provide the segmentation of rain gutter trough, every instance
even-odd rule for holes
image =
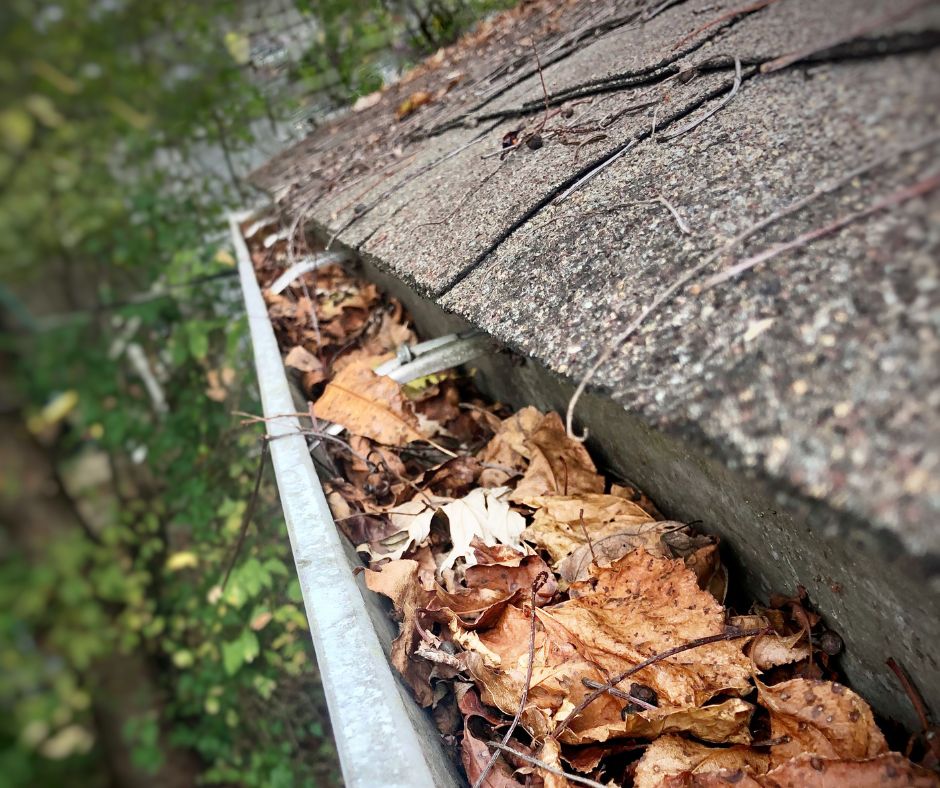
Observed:
[[[270,454],[340,760],[346,786],[430,788],[462,785],[462,781],[444,750],[437,730],[428,714],[420,709],[393,673],[387,657],[395,627],[376,598],[352,571],[361,564],[336,528],[297,417],[287,415],[296,410],[284,364],[239,224],[252,217],[252,213],[230,214],[229,221],[238,264],[262,404],[270,441]]]

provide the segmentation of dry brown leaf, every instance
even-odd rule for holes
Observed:
[[[429,92],[421,90],[414,92],[401,102],[396,109],[396,115],[399,120],[403,120],[422,106],[431,102],[433,97]]]
[[[763,671],[771,668],[804,660],[810,658],[810,645],[806,642],[800,643],[801,639],[805,641],[805,632],[799,632],[785,636],[773,632],[757,636],[750,647],[750,656],[758,670]]]
[[[651,743],[637,765],[634,780],[634,788],[658,788],[667,777],[684,773],[697,774],[718,772],[722,770],[735,771],[739,770],[755,774],[763,774],[768,770],[770,761],[769,756],[752,748],[739,746],[724,748],[711,747],[676,736],[662,736]]]
[[[936,774],[916,766],[898,753],[887,753],[874,758],[856,761],[835,760],[806,755],[790,760],[763,775],[751,775],[740,769],[703,773],[686,772],[665,778],[658,784],[664,788],[727,788],[732,784],[739,788],[855,788],[936,788],[940,783]]]
[[[326,387],[313,409],[317,418],[341,424],[352,434],[366,437],[386,445],[401,446],[411,442],[426,439],[418,430],[418,421],[411,405],[404,397],[398,383],[388,377],[376,375],[366,363],[356,363],[343,368]]]
[[[610,490],[610,494],[627,499],[641,507],[645,511],[651,515],[654,519],[661,520],[665,519],[653,502],[647,495],[632,485],[624,483],[625,484],[612,483]]]
[[[464,733],[461,748],[461,760],[470,784],[475,784],[485,768],[491,757],[491,753],[485,742],[473,736],[465,719]],[[514,779],[511,767],[506,764],[504,759],[500,758],[494,765],[482,784],[483,788],[522,788],[523,784]]]
[[[559,415],[553,411],[545,415],[540,423],[525,441],[529,459],[529,465],[513,493],[511,500],[526,504],[530,498],[547,495],[572,495],[588,493],[604,493],[605,479],[596,472],[596,468],[589,454],[581,442],[569,438]]]
[[[829,760],[808,755],[804,755],[786,762],[760,778],[759,784],[768,788],[873,788],[936,788],[940,783],[936,774],[917,767],[898,753],[886,753],[874,758],[856,761]]]
[[[789,759],[805,753],[825,758],[856,760],[872,758],[888,751],[884,737],[876,725],[870,708],[859,696],[841,684],[825,681],[797,678],[770,687],[756,680],[759,703],[770,711],[772,739],[787,737],[789,741],[771,747],[772,762],[775,766]]]
[[[586,589],[580,598],[536,610],[541,627],[537,631],[532,683],[522,723],[534,736],[548,735],[589,691],[582,683],[583,678],[602,681],[666,649],[723,631],[724,613],[712,597],[698,588],[695,576],[681,561],[658,558],[638,549],[606,569],[597,570],[594,590]],[[750,662],[743,653],[741,641],[723,641],[693,649],[656,663],[636,674],[636,680],[656,690],[661,709],[619,717],[623,702],[607,695],[599,698],[563,733],[562,740],[569,743],[587,743],[621,736],[654,737],[664,731],[690,731],[700,738],[720,742],[747,743],[751,705],[736,699],[699,709],[702,703],[720,693],[747,692]],[[524,612],[510,605],[492,630],[466,633],[456,621],[451,623],[452,635],[468,652],[469,668],[482,689],[483,700],[513,715],[521,693],[528,660],[527,636],[530,622]]]
[[[526,407],[504,420],[479,457],[481,462],[493,467],[486,468],[480,476],[480,485],[484,487],[503,486],[511,476],[523,473],[528,465],[528,451],[526,441],[529,435],[533,433],[543,419],[543,414],[534,407]]]
[[[419,609],[426,608],[434,593],[423,588],[419,581],[419,563],[411,560],[397,560],[383,565],[381,571],[364,570],[366,585],[371,591],[385,595],[391,600],[401,619],[400,634],[392,644],[391,662],[412,689],[419,704],[426,707],[433,703],[434,698],[430,680],[433,664],[425,660],[410,656],[422,641],[416,625]]]
[[[299,345],[292,348],[287,354],[284,362],[286,366],[304,372],[323,372],[323,366],[319,359],[302,346]]]
[[[537,509],[532,522],[522,537],[548,553],[554,567],[559,569],[559,564],[578,549],[594,547],[594,553],[615,560],[631,550],[640,547],[661,556],[669,555],[660,541],[663,531],[676,526],[670,523],[663,528],[635,504],[620,497],[601,494],[585,494],[566,496],[542,496],[530,499],[527,504]],[[624,544],[628,547],[615,555],[617,544]]]

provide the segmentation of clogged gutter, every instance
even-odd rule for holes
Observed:
[[[891,750],[865,701],[836,681],[840,638],[811,610],[802,590],[747,607],[726,605],[730,578],[714,538],[682,523],[666,521],[640,490],[599,473],[583,444],[569,438],[559,415],[526,408],[514,413],[481,398],[466,371],[433,372],[403,384],[384,374],[399,353],[418,342],[401,305],[332,261],[270,288],[294,262],[281,228],[272,220],[241,225],[283,354],[310,405],[303,415],[336,525],[361,554],[367,588],[390,599],[401,630],[390,657],[418,704],[430,709],[444,743],[474,786],[632,785],[637,787],[739,784],[757,786],[831,784],[938,785],[930,731],[911,740],[905,756]]]

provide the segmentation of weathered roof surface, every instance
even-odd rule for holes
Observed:
[[[883,156],[883,163],[756,234],[730,256],[736,261],[834,221],[918,182],[924,194],[891,206],[707,290],[695,287],[732,262],[721,258],[654,312],[593,379],[627,407],[658,427],[690,436],[736,466],[753,469],[893,533],[913,555],[940,557],[940,192],[934,189],[940,141],[925,141],[940,122],[940,3],[863,0],[780,0],[759,4],[737,0],[660,2],[529,4],[436,58],[369,108],[346,115],[278,158],[255,176],[290,214],[311,221],[505,342],[577,381],[621,329],[661,292],[736,234],[822,185]],[[506,134],[521,129],[520,138],[538,132],[544,144],[499,155]],[[394,109],[418,90],[435,94],[432,101],[399,122]],[[665,139],[726,101],[735,83],[734,58],[741,62],[741,85],[727,103],[688,134]],[[619,152],[623,153],[561,202],[566,189]],[[772,71],[771,61],[793,52],[804,55],[792,64]],[[529,36],[541,61],[549,108],[546,104]],[[692,232],[684,231],[658,197],[668,201]]]

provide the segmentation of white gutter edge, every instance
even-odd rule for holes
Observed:
[[[373,788],[377,786],[427,788],[458,784],[432,729],[416,717],[417,705],[409,698],[404,698],[384,653],[313,466],[309,449],[296,417],[280,417],[267,422],[268,436],[279,438],[270,442],[270,453],[330,715],[345,784],[350,787]],[[276,339],[239,224],[253,213],[231,214],[229,218],[253,348],[264,416],[294,412],[295,408]]]

